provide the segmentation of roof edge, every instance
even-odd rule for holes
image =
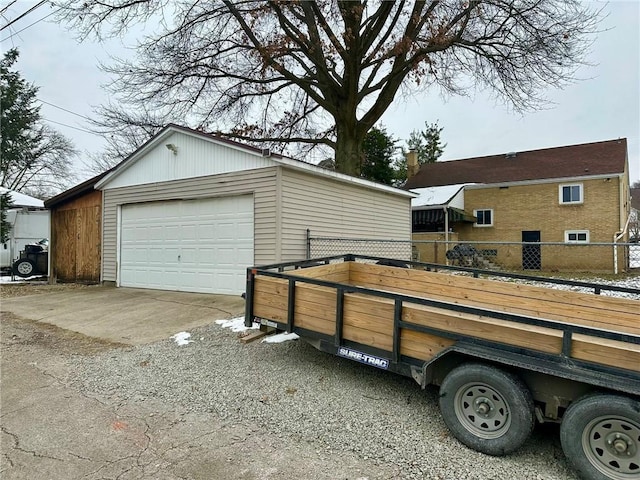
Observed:
[[[228,147],[246,151],[247,153],[262,157],[262,150],[255,147],[207,133],[174,124],[168,124],[128,157],[104,175],[105,176],[95,183],[94,189],[100,189],[125,171],[148,151],[153,148],[172,132],[178,132],[197,137],[203,140],[221,144]],[[414,198],[416,194],[400,188],[387,185],[329,170],[310,163],[274,153],[269,158],[279,165],[333,179],[374,189],[409,198]]]

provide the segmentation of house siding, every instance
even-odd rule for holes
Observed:
[[[306,258],[306,232],[309,228],[312,235],[340,238],[352,238],[406,240],[411,240],[411,198],[353,184],[327,179],[283,167],[281,185],[281,260],[288,262]],[[407,244],[407,259],[410,254],[410,245]]]
[[[114,178],[108,182],[107,189],[207,176],[264,168],[277,165],[274,160],[240,148],[223,145],[190,134],[174,131],[162,137],[162,141],[157,141],[153,147],[143,153],[144,161],[132,161],[129,166],[124,165],[122,171]],[[165,146],[174,145],[177,149],[176,155]]]
[[[520,242],[522,238],[522,231],[540,231],[541,242],[565,242],[565,230],[589,230],[589,243],[612,242],[614,234],[620,229],[621,196],[620,189],[625,189],[619,177],[613,176],[609,178],[587,179],[568,182],[544,183],[504,187],[468,188],[465,193],[465,209],[469,212],[478,209],[493,209],[494,223],[493,227],[475,227],[470,224],[456,224],[456,231],[461,239],[484,242]],[[569,249],[549,249],[543,252],[543,270],[553,269],[562,270],[580,260],[592,270],[610,271],[613,264],[613,253],[609,250],[610,255],[589,255],[588,262],[584,257],[585,251],[582,247]],[[559,203],[559,185],[581,183],[583,187],[583,204],[563,205]],[[497,259],[499,264],[509,267],[521,267],[521,258],[517,253],[503,254],[499,250]]]
[[[111,188],[111,184],[104,190],[103,221],[103,255],[102,282],[115,282],[117,278],[117,223],[118,207],[127,204],[158,201],[209,198],[233,195],[254,194],[254,263],[259,264],[272,263],[276,261],[277,243],[276,238],[276,203],[277,194],[276,183],[277,167],[267,168],[182,179],[164,182],[140,184],[117,188]]]
[[[70,201],[58,205],[51,209],[51,237],[50,241],[51,267],[50,278],[52,282],[82,282],[97,283],[100,279],[101,237],[101,217],[102,193],[98,191],[92,191]]]

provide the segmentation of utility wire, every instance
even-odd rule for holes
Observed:
[[[10,39],[16,35],[20,33],[34,25],[57,13],[57,11],[54,11],[34,22],[29,25],[28,25],[20,30],[13,33],[7,37],[1,40],[0,41],[0,42],[4,42]]]
[[[38,8],[46,4],[46,0],[41,0],[39,3],[29,9],[25,12],[14,19],[10,21],[5,25],[2,27],[0,27],[0,31],[2,31],[21,19]]]
[[[1,15],[13,5],[18,0],[13,0],[6,6],[0,10],[0,15]]]
[[[63,123],[47,119],[43,117],[42,118],[42,119],[50,123],[52,123],[56,124],[70,128],[86,133],[98,136],[102,136],[101,135],[94,132],[77,127],[73,126]]]
[[[51,103],[40,99],[37,100],[44,104],[45,104],[58,109],[74,115],[89,121],[91,121],[91,119],[90,118],[72,111],[67,109]]]

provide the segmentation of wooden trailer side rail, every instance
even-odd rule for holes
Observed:
[[[257,317],[273,322],[280,328],[323,339],[336,349],[347,346],[388,358],[392,369],[403,364],[424,365],[462,344],[478,346],[528,358],[534,371],[538,365],[556,365],[560,376],[568,377],[583,370],[598,373],[609,385],[613,381],[623,391],[640,394],[640,325],[633,325],[635,302],[589,295],[589,300],[574,292],[550,292],[549,298],[543,297],[547,289],[523,288],[487,281],[476,287],[473,279],[462,279],[465,303],[456,298],[455,283],[460,279],[429,272],[346,262],[286,272],[250,268],[247,280],[247,323]],[[575,299],[579,306],[571,308],[571,323],[564,323],[562,313],[550,319],[554,310],[567,305],[568,299]],[[621,325],[599,320],[604,313],[619,316]],[[524,303],[528,295],[535,299],[526,305],[495,309],[496,304],[502,307],[507,303]],[[482,299],[482,295],[489,295],[492,303]],[[584,314],[590,318],[579,321]]]
[[[559,422],[562,447],[571,465],[586,478],[608,478],[635,477],[640,459],[640,324],[638,316],[640,301],[567,292],[438,274],[419,267],[411,269],[381,264],[355,263],[356,256],[348,255],[343,258],[248,269],[245,324],[259,323],[296,333],[319,350],[411,377],[423,388],[431,384],[439,386],[439,403],[443,418],[455,438],[474,450],[493,455],[508,454],[521,446],[530,435],[536,420]],[[633,294],[640,296],[639,289],[626,289]],[[595,293],[603,290],[593,283]]]

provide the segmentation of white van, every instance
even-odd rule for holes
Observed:
[[[13,262],[19,258],[20,252],[25,249],[25,245],[37,243],[49,237],[50,212],[44,208],[44,204],[41,200],[16,192],[11,191],[11,195],[15,206],[7,211],[7,220],[12,226],[7,242],[1,244],[0,249],[0,269],[5,270],[10,270]],[[8,191],[0,187],[0,194]]]

